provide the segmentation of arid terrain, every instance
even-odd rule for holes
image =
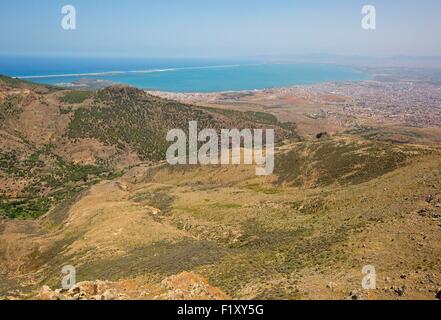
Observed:
[[[440,299],[441,292],[441,85],[434,83],[399,81],[377,81],[332,83],[255,91],[208,94],[186,94],[151,92],[117,86],[91,91],[73,91],[0,77],[0,296],[5,299],[408,299]],[[197,120],[204,128],[274,128],[277,140],[274,175],[256,177],[254,165],[213,166],[171,166],[164,161],[166,132],[172,128],[186,128],[189,120]],[[62,268],[67,265],[76,267],[78,285],[69,290],[61,290]],[[376,290],[362,290],[362,268],[367,265],[376,267]]]

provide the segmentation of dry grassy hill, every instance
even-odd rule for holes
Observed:
[[[77,188],[70,196],[51,204],[49,212],[34,220],[0,219],[0,296],[14,298],[54,298],[216,299],[228,297],[239,299],[341,299],[352,298],[387,299],[435,299],[441,287],[441,191],[441,148],[437,145],[399,144],[369,140],[352,133],[302,141],[293,140],[279,145],[276,151],[276,168],[273,176],[257,177],[253,166],[171,166],[153,161],[160,152],[160,145],[144,153],[144,128],[138,119],[163,121],[174,125],[184,123],[195,114],[214,127],[227,125],[231,121],[257,125],[273,125],[288,138],[296,133],[265,115],[233,113],[197,108],[151,97],[137,90],[118,87],[90,93],[54,91],[39,93],[25,87],[17,90],[28,99],[24,90],[37,97],[31,104],[19,103],[20,112],[10,115],[1,132],[8,140],[1,150],[19,150],[19,160],[2,161],[2,188],[7,179],[20,179],[20,173],[9,173],[8,168],[39,177],[53,173],[58,161],[64,161],[62,169],[77,173],[77,168],[98,170],[74,179],[63,171],[53,179],[61,177],[59,188]],[[43,286],[48,285],[54,289],[60,287],[61,269],[65,264],[77,267],[77,281],[83,281],[78,292],[53,291]],[[377,290],[365,291],[361,289],[362,269],[366,265],[375,265],[377,272]],[[43,153],[33,157],[39,164],[25,167],[30,156],[41,148]],[[57,121],[39,121],[39,113],[45,113],[48,119],[65,119]],[[46,195],[51,197],[56,190],[49,183]],[[139,135],[128,134],[123,128],[132,127]],[[29,185],[31,180],[25,175],[23,185]],[[119,105],[126,102],[130,112]],[[183,119],[175,117],[183,109]],[[122,159],[133,159],[128,166]],[[116,176],[116,168],[125,168]],[[147,129],[161,130],[153,125]],[[41,99],[48,104],[36,103]]]
[[[248,166],[216,167],[170,167],[166,165],[137,165],[118,178],[101,182],[36,221],[7,220],[2,222],[1,247],[3,276],[9,281],[3,292],[15,287],[28,294],[44,285],[59,287],[61,266],[68,264],[76,266],[79,281],[110,280],[110,285],[127,294],[126,281],[137,287],[131,298],[160,298],[181,297],[179,289],[163,286],[172,277],[178,277],[183,285],[188,287],[187,277],[201,277],[203,285],[233,298],[269,299],[273,298],[294,299],[326,298],[342,299],[355,295],[359,298],[435,298],[440,282],[441,195],[439,191],[441,168],[439,148],[381,145],[377,161],[394,157],[398,160],[379,174],[368,156],[348,167],[347,162],[335,163],[324,158],[309,162],[308,170],[292,179],[282,165],[273,177],[255,177],[253,168]],[[313,149],[330,148],[334,151],[346,151],[346,157],[356,157],[372,147],[372,142],[344,136],[308,145]],[[368,264],[376,266],[378,274],[378,290],[363,293],[360,287],[362,267]],[[282,147],[278,152],[280,159],[302,153],[305,141]],[[313,185],[296,183],[337,169],[343,174],[333,181],[316,179]],[[183,297],[193,297],[190,289],[186,288]]]
[[[196,108],[192,106],[151,96],[138,89],[126,87],[112,87],[95,91],[70,91],[30,83],[5,77],[0,77],[0,188],[0,214],[13,218],[37,218],[55,205],[69,199],[99,181],[117,176],[126,168],[142,162],[150,163],[165,159],[165,154],[169,144],[165,138],[169,129],[180,128],[188,130],[188,121],[197,120],[200,127],[217,129],[226,128],[253,128],[270,127],[275,129],[279,140],[297,137],[293,125],[281,124],[271,115],[237,112],[227,114],[221,110]]]

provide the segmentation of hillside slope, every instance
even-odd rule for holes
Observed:
[[[172,167],[163,164],[135,166],[119,178],[98,183],[66,205],[58,207],[36,221],[2,221],[0,241],[1,269],[9,285],[3,289],[4,295],[14,287],[26,297],[34,296],[43,285],[59,288],[61,266],[75,265],[78,281],[107,280],[109,286],[121,293],[120,299],[135,286],[131,299],[195,298],[191,284],[195,276],[204,288],[213,288],[222,296],[243,299],[335,299],[356,298],[406,299],[435,298],[440,282],[441,197],[439,186],[441,175],[440,149],[424,146],[396,146],[389,144],[374,145],[369,141],[351,136],[343,136],[317,142],[300,142],[278,148],[276,161],[290,157],[306,148],[317,150],[321,148],[353,158],[374,147],[383,151],[377,154],[379,164],[394,156],[399,160],[378,174],[369,157],[364,157],[349,168],[346,161],[332,162],[325,157],[304,163],[310,170],[300,172],[295,180],[286,178],[292,169],[281,166],[272,177],[256,177],[251,166],[198,166]],[[377,291],[361,291],[362,267],[369,264],[375,266],[378,274]],[[337,176],[315,181],[313,185],[293,183],[315,176],[322,172],[338,172]],[[184,292],[167,285],[171,279],[179,279]]]
[[[203,109],[151,96],[140,90],[128,87],[112,87],[95,91],[67,91],[52,87],[35,84],[0,76],[0,173],[0,214],[13,218],[36,218],[49,210],[54,205],[69,199],[99,181],[117,176],[126,168],[142,162],[152,162],[164,160],[169,143],[165,139],[168,131],[177,127],[188,131],[188,122],[195,120],[201,128],[258,128],[265,127],[274,128],[279,140],[296,137],[294,126],[280,125],[275,118],[239,112],[228,114],[216,109]]]
[[[133,88],[113,87],[96,91],[68,91],[0,77],[0,115],[3,120],[0,126],[0,184],[2,199],[0,210],[0,297],[14,299],[223,299],[228,297],[238,299],[434,299],[441,289],[441,192],[441,150],[438,144],[403,144],[372,140],[356,133],[329,135],[316,139],[298,140],[294,124],[281,124],[270,114],[196,107],[154,97]],[[171,166],[161,161],[166,145],[163,138],[169,128],[186,128],[189,120],[197,120],[208,128],[273,127],[280,141],[276,149],[275,170],[272,176],[256,177],[254,166]],[[64,265],[76,267],[79,286],[71,291],[58,290]],[[377,290],[361,290],[362,268],[367,265],[375,266],[377,273]]]

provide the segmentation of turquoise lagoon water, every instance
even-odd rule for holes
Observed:
[[[80,59],[8,57],[0,57],[0,73],[36,82],[57,85],[69,83],[85,78],[109,80],[115,83],[131,85],[139,88],[146,89],[176,92],[216,92],[260,89],[318,83],[330,81],[348,81],[365,80],[369,76],[353,68],[334,65],[320,64],[271,64],[252,61],[164,60],[124,59]]]

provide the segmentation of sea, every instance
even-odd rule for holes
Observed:
[[[256,60],[173,59],[132,58],[48,57],[8,56],[0,56],[0,74],[6,75],[38,83],[66,86],[82,79],[107,80],[113,83],[129,85],[142,89],[172,92],[217,92],[267,89],[272,88],[311,84],[333,81],[351,81],[366,80],[370,76],[354,68],[338,65],[310,63],[272,63]]]

